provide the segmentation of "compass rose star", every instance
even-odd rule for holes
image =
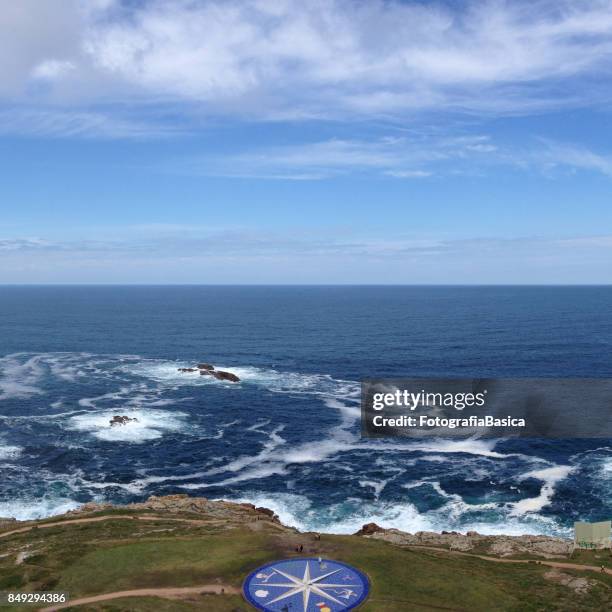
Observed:
[[[327,578],[341,571],[340,569],[332,571],[316,578],[311,578],[309,562],[306,561],[303,577],[300,578],[275,568],[276,573],[286,578],[290,582],[270,582],[259,584],[255,586],[281,587],[289,589],[266,604],[269,605],[302,593],[303,612],[307,612],[310,596],[312,593],[340,605],[344,605],[340,601],[324,590],[342,587],[358,587],[359,585],[322,582]]]

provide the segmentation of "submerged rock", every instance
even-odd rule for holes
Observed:
[[[197,366],[198,369],[203,370],[209,370],[207,371],[213,370],[215,369],[213,365],[206,363],[199,363]]]
[[[132,418],[128,416],[124,415],[115,415],[109,422],[111,427],[118,426],[122,426],[128,423],[133,422],[139,422],[136,417]]]

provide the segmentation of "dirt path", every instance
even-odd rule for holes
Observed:
[[[106,516],[87,518],[71,519],[47,523],[32,525],[6,532],[0,533],[0,538],[4,538],[12,535],[29,532],[34,529],[40,529],[49,528],[66,525],[88,523],[100,522],[112,520],[130,520],[153,521],[159,520],[166,521],[182,522],[184,523],[208,525],[226,523],[221,519],[216,520],[192,519],[169,517],[154,515],[111,515]]]
[[[40,612],[52,612],[77,606],[101,602],[120,598],[139,597],[149,597],[151,596],[169,599],[179,599],[189,595],[206,594],[240,594],[241,591],[237,588],[232,586],[220,584],[208,584],[193,587],[173,588],[139,589],[112,592],[99,595],[75,599],[68,602],[41,609]]]
[[[532,560],[518,559],[509,559],[476,554],[460,551],[430,546],[412,546],[408,545],[407,548],[418,549],[423,549],[463,556],[471,557],[499,563],[534,564],[544,565],[556,568],[564,569],[572,569],[586,571],[592,571],[604,573],[612,575],[612,569],[606,568],[602,571],[600,566],[587,565],[536,559]]]

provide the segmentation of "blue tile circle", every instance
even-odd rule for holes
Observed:
[[[370,588],[367,576],[356,568],[341,562],[323,558],[296,558],[281,560],[261,566],[249,574],[243,583],[243,592],[246,600],[257,609],[266,612],[341,612],[354,609],[366,599]]]

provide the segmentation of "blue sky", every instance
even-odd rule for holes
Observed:
[[[0,6],[0,283],[608,283],[612,281],[612,0],[455,2],[230,0],[210,1],[25,0]]]

